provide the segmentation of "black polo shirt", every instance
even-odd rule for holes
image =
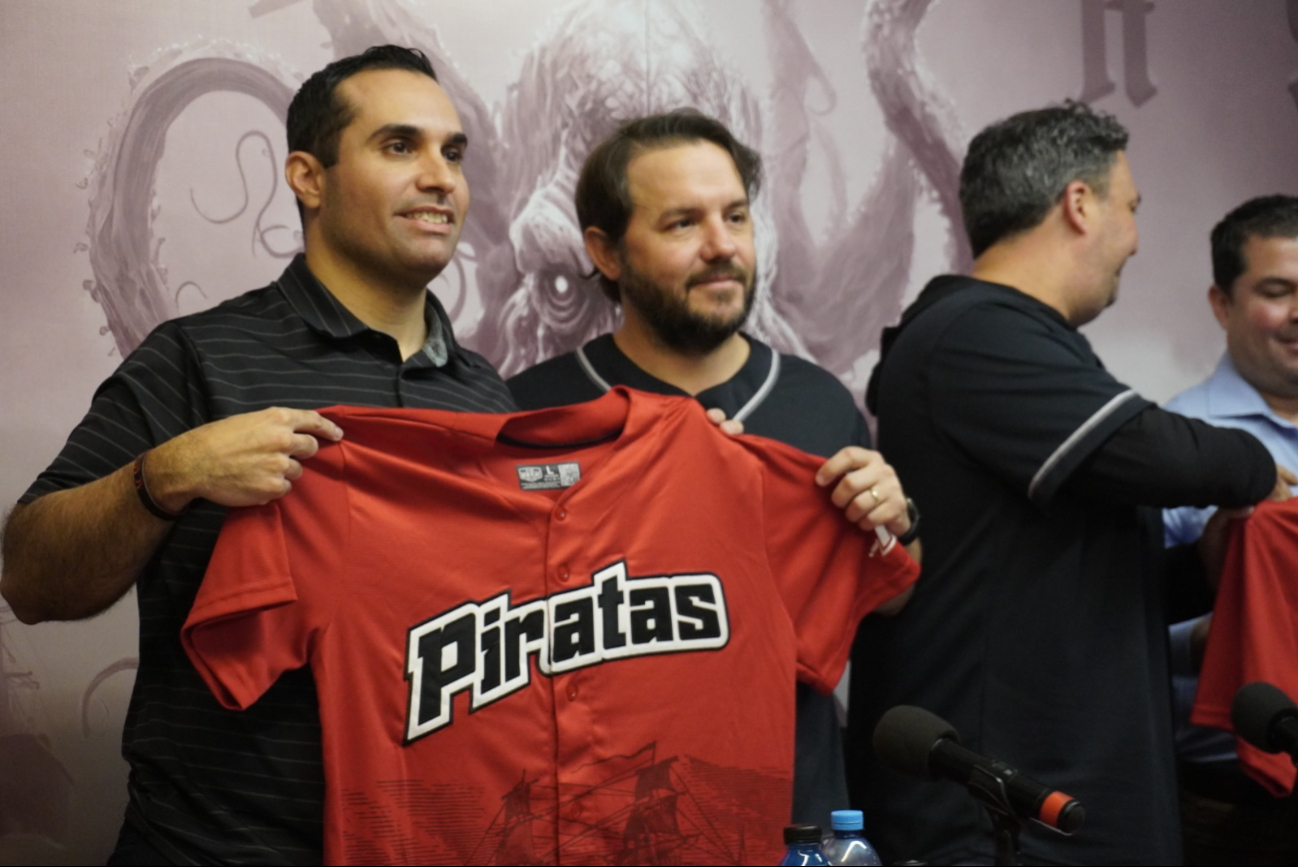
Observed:
[[[954,724],[965,745],[1080,799],[1086,810],[1085,827],[1072,839],[1030,825],[1022,838],[1026,863],[1180,863],[1171,732],[1159,513],[1140,504],[1260,500],[1275,477],[1264,450],[1252,438],[1202,425],[1159,410],[1106,372],[1085,338],[1052,308],[1014,289],[961,277],[942,277],[930,283],[897,328],[886,331],[883,357],[872,381],[880,445],[924,512],[924,574],[906,608],[895,619],[867,622],[854,649],[848,746],[853,797],[866,812],[866,832],[886,861],[918,857],[933,863],[959,863],[993,854],[993,839],[981,808],[958,786],[909,779],[880,767],[870,748],[870,733],[882,713],[898,703],[923,706]]]
[[[90,409],[54,462],[21,498],[21,502],[98,479],[131,462],[137,454],[203,423],[272,406],[312,409],[335,404],[503,412],[516,409],[506,387],[488,361],[456,344],[446,312],[430,293],[425,307],[430,337],[424,348],[403,362],[395,339],[364,326],[315,279],[299,255],[276,282],[198,314],[165,323],[152,332],[97,391]],[[319,863],[322,857],[322,780],[319,718],[313,680],[306,669],[285,676],[249,710],[238,714],[221,708],[192,667],[179,642],[179,633],[203,575],[226,510],[201,500],[174,527],[137,581],[140,628],[139,669],[124,728],[123,753],[130,765],[128,818],[158,849],[178,863]]]

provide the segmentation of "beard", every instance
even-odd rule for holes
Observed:
[[[689,278],[685,294],[679,294],[649,278],[623,261],[618,285],[623,305],[633,306],[662,345],[683,355],[702,356],[710,353],[739,331],[750,313],[755,293],[755,275],[734,262],[709,268]],[[719,277],[729,277],[743,285],[743,303],[740,311],[728,316],[703,315],[691,309],[688,298],[689,287]]]

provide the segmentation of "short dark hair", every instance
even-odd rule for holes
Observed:
[[[338,59],[310,76],[295,95],[289,106],[286,123],[289,152],[301,151],[313,154],[326,169],[337,162],[340,133],[354,119],[354,107],[337,95],[337,87],[349,77],[366,70],[403,69],[426,75],[437,82],[437,77],[428,58],[420,50],[391,45],[372,46],[361,54]]]
[[[1095,111],[1085,104],[1069,100],[1060,105],[1015,114],[984,129],[971,142],[961,171],[959,195],[964,222],[975,258],[996,243],[1040,224],[1071,182],[1081,179],[1102,197],[1107,194],[1109,173],[1118,153],[1126,149],[1129,132],[1110,114]]]
[[[760,188],[762,171],[760,154],[739,142],[723,123],[692,108],[682,108],[670,112],[628,120],[594,148],[584,163],[575,191],[575,204],[580,228],[583,234],[588,227],[598,227],[612,243],[621,245],[634,206],[629,192],[627,169],[632,157],[647,151],[707,140],[730,154],[750,201]],[[602,290],[614,303],[619,300],[618,286],[596,270]]]
[[[1234,283],[1248,268],[1243,251],[1249,238],[1298,238],[1298,197],[1276,194],[1250,199],[1229,212],[1211,231],[1211,249],[1214,284],[1229,297],[1232,293]]]

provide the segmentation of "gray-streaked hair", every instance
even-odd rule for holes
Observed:
[[[1001,240],[1039,225],[1070,183],[1081,179],[1102,197],[1108,193],[1108,175],[1118,153],[1126,148],[1129,133],[1113,116],[1095,111],[1083,103],[1070,100],[1060,105],[1016,114],[984,129],[971,141],[961,172],[959,194],[964,222],[975,258]]]

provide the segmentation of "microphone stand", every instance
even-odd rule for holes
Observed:
[[[986,809],[993,825],[995,844],[994,864],[1015,867],[1021,864],[1019,838],[1025,823],[1011,807],[1003,772],[1015,773],[997,762],[996,774],[982,768],[976,768],[967,785],[968,790]]]

